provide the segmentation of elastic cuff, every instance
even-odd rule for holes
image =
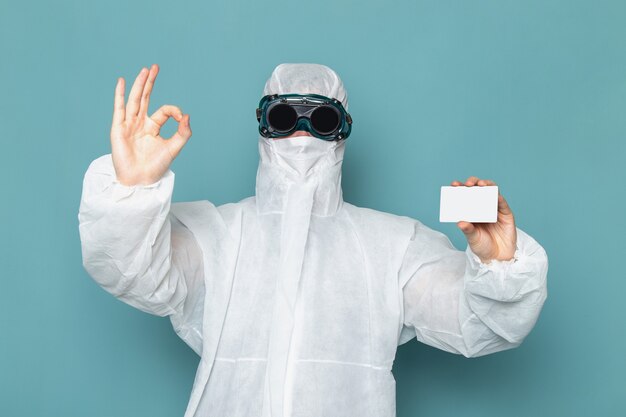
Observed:
[[[123,185],[125,184],[120,183],[116,176],[114,176],[113,183],[117,184],[118,187],[123,188],[131,189],[140,188],[153,188],[158,186],[162,180],[163,177],[156,181],[156,182],[149,184]]]
[[[173,181],[174,174],[169,168],[164,175],[160,179],[153,183],[149,184],[138,184],[130,186],[120,183],[113,172],[111,186],[112,197],[114,201],[119,201],[130,196],[134,193],[143,190],[150,190],[157,189],[170,182]]]
[[[489,263],[485,263],[472,251],[470,246],[468,245],[466,249],[466,254],[468,259],[470,263],[471,268],[478,271],[485,270],[498,271],[507,269],[517,262],[518,262],[522,254],[519,248],[519,245],[516,246],[516,250],[512,259],[508,260],[500,260],[492,259]]]

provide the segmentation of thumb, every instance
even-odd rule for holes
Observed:
[[[460,221],[456,223],[459,228],[465,235],[469,243],[471,243],[477,238],[478,232],[477,228],[472,223],[464,221]]]

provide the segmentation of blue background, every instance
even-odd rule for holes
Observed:
[[[273,1],[233,0],[218,2],[110,1],[0,2],[0,86],[2,227],[0,307],[0,416],[183,416],[199,358],[176,337],[167,319],[150,316],[121,303],[98,287],[82,268],[77,215],[84,172],[92,160],[110,151],[109,133],[116,77],[124,76],[128,90],[140,68],[156,62],[161,68],[151,100],[150,113],[163,104],[176,104],[191,115],[193,136],[172,167],[177,176],[173,201],[208,199],[218,205],[253,195],[258,156],[255,108],[270,72],[280,62],[313,62],[327,64],[340,74],[349,92],[350,111],[355,121],[344,164],[344,199],[355,204],[416,218],[448,235],[459,249],[466,244],[456,225],[438,223],[439,186],[473,175],[496,180],[513,209],[518,225],[538,240],[549,254],[549,297],[535,329],[520,348],[469,360],[412,341],[400,347],[393,371],[397,380],[398,416],[626,416],[626,346],[624,172],[626,129],[626,2],[622,1]],[[164,133],[172,134],[176,124],[168,122]]]

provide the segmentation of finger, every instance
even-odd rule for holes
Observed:
[[[141,97],[146,81],[149,71],[144,67],[140,72],[137,77],[132,87],[129,95],[128,104],[126,110],[126,119],[129,120],[132,118],[137,116],[140,105],[140,101]]]
[[[170,153],[174,159],[176,158],[180,152],[191,136],[192,134],[190,126],[190,117],[188,114],[183,116],[179,124],[177,132],[170,138],[167,141],[169,147]]]
[[[125,83],[124,78],[120,77],[117,80],[114,97],[114,106],[113,119],[112,123],[114,126],[119,125],[123,123],[125,119],[125,106],[124,101],[125,87]]]
[[[506,215],[511,215],[512,211],[505,198],[500,194],[498,198],[498,210],[501,214]]]
[[[486,179],[487,180],[485,180],[482,179],[478,181],[477,185],[482,186],[496,186],[496,184],[494,181]]]
[[[451,182],[451,185],[454,186],[459,186],[463,184],[457,180],[455,180]]]
[[[141,99],[139,111],[139,117],[142,119],[147,116],[147,112],[149,108],[150,95],[156,78],[159,71],[159,68],[157,64],[153,64],[150,69]]]
[[[155,112],[149,118],[158,125],[159,129],[163,126],[170,117],[173,117],[179,124],[183,116],[183,114],[180,108],[176,106],[172,105],[163,105]]]
[[[465,183],[466,186],[472,186],[476,185],[476,184],[479,180],[480,179],[474,176],[472,176],[468,178]]]

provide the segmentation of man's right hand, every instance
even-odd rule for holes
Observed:
[[[118,78],[115,94],[113,118],[111,132],[112,159],[118,181],[124,185],[149,185],[161,179],[192,134],[190,127],[188,114],[184,115],[178,107],[171,105],[165,105],[159,108],[152,116],[148,117],[147,113],[150,96],[159,69],[158,65],[153,64],[150,69],[142,68],[131,89],[127,105],[124,104],[125,90],[125,82],[123,77]],[[178,130],[171,138],[165,139],[159,135],[160,129],[171,116],[178,122]]]

